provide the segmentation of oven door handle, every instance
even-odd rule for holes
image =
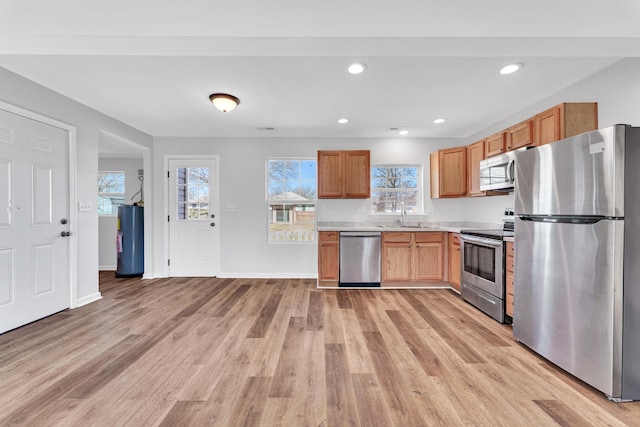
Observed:
[[[492,247],[497,248],[502,247],[503,242],[474,236],[460,235],[460,240],[465,242],[474,243],[479,245]]]

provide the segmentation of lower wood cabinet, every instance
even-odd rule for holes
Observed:
[[[514,288],[514,269],[515,265],[514,260],[514,242],[506,242],[506,276],[505,280],[506,286],[506,299],[505,304],[506,306],[505,311],[507,315],[513,318],[514,312],[513,308]]]
[[[419,282],[442,281],[444,274],[444,237],[442,232],[384,232],[382,236],[382,281],[384,286],[385,282]]]
[[[339,279],[339,232],[335,231],[319,231],[318,264],[318,281],[328,281],[337,282]]]
[[[461,259],[459,233],[449,233],[449,260],[448,269],[449,275],[449,281],[454,289],[459,292],[461,291],[460,273],[460,265]]]

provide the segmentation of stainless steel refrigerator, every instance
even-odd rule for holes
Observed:
[[[605,394],[614,401],[640,400],[640,128],[616,125],[518,153],[516,159],[515,207],[515,268],[513,333],[518,340],[552,362]]]

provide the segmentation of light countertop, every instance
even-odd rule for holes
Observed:
[[[400,225],[397,220],[395,221],[348,222],[317,222],[317,231],[379,231],[383,232],[396,231],[404,232],[421,231],[432,231],[451,232],[458,233],[462,230],[477,229],[502,229],[503,225],[499,224],[474,222],[413,222],[409,220],[405,221],[404,225]]]

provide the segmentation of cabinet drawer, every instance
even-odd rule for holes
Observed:
[[[507,255],[506,260],[506,271],[509,272],[514,273],[514,266],[515,268],[514,258],[512,257],[508,257]]]
[[[442,232],[415,232],[415,243],[438,243],[443,241]]]
[[[409,243],[411,240],[411,233],[407,232],[383,232],[382,234],[383,242],[392,242]]]
[[[514,276],[513,272],[511,272],[507,271],[506,276],[506,290],[507,294],[514,294]]]
[[[513,294],[508,294],[506,295],[505,308],[505,313],[510,316],[512,317],[514,316],[513,305],[513,298],[514,300]]]
[[[335,231],[322,231],[324,232],[319,232],[319,240],[322,241],[338,241],[339,237],[339,232]]]
[[[511,242],[507,242],[506,249],[506,253],[505,264],[507,272],[515,273],[514,272],[515,263],[514,260],[514,244]]]

